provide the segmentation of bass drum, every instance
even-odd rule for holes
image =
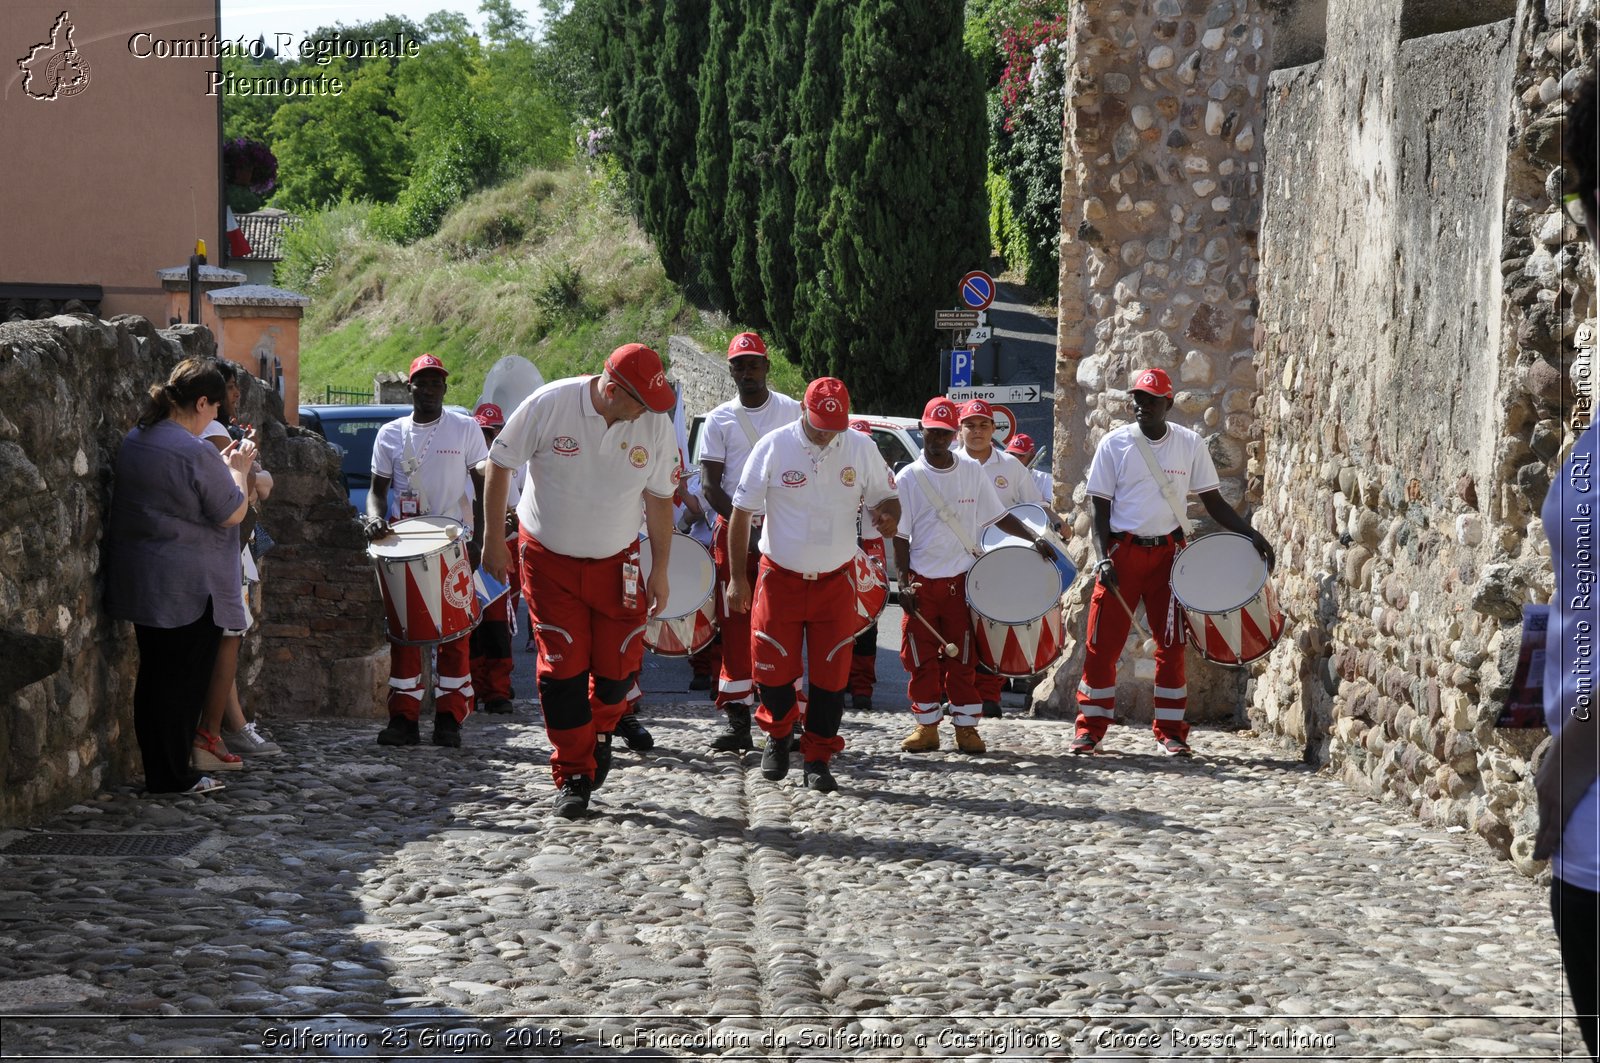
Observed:
[[[1235,533],[1218,533],[1195,539],[1174,558],[1170,583],[1173,595],[1184,611],[1185,620],[1197,650],[1209,661],[1228,666],[1243,667],[1269,654],[1281,636],[1286,624],[1269,582],[1267,565],[1248,538]]]
[[[1001,545],[989,550],[975,562],[967,574],[966,591],[974,628],[979,661],[993,671],[1010,678],[1027,678],[1043,670],[1061,654],[1063,619],[1060,600],[1065,586],[1058,568],[1027,545]]]
[[[684,533],[673,532],[668,567],[668,599],[658,614],[647,621],[643,635],[645,647],[663,657],[687,657],[710,645],[717,632],[716,606],[713,593],[715,588],[715,569],[710,553],[699,543]],[[651,553],[647,542],[642,542],[639,551],[641,586],[648,583],[651,571]]]

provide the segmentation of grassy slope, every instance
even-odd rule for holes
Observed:
[[[665,354],[669,334],[696,336],[709,350],[722,350],[741,325],[695,307],[664,274],[651,243],[619,206],[605,185],[577,166],[555,171],[535,171],[471,197],[447,217],[436,235],[405,248],[365,235],[356,224],[340,229],[337,264],[310,285],[311,304],[302,327],[301,402],[321,402],[326,386],[366,391],[378,371],[404,371],[413,357],[428,350],[442,358],[451,371],[451,402],[470,406],[480,392],[485,373],[499,358],[515,353],[532,359],[547,380],[598,370],[606,354],[623,342],[642,341]],[[779,390],[797,396],[805,387],[800,372],[774,350],[772,383]]]

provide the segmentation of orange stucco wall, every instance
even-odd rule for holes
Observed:
[[[220,96],[207,96],[207,72],[220,66],[211,58],[134,58],[129,39],[143,30],[162,38],[192,38],[218,32],[217,0],[75,0],[4,0],[0,24],[0,189],[0,283],[100,284],[104,291],[101,316],[138,312],[164,326],[166,299],[155,271],[188,260],[196,238],[205,239],[212,264],[221,264]],[[30,97],[18,64],[35,46],[52,40],[52,29],[65,7],[73,29],[72,40],[86,73],[80,92],[47,100]],[[39,54],[28,89],[48,92],[49,47]]]
[[[267,379],[261,372],[261,354],[266,353],[270,362],[274,356],[281,362],[283,374],[283,395],[285,419],[289,424],[298,424],[298,338],[301,314],[296,310],[291,316],[235,316],[256,314],[262,311],[230,307],[223,309],[220,317],[219,354],[239,364],[249,372]]]

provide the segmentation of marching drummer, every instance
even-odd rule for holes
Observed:
[[[990,522],[1033,544],[1043,557],[1054,557],[1048,544],[1015,516],[1006,513],[989,477],[975,459],[952,449],[959,429],[956,404],[945,397],[930,399],[922,415],[923,452],[898,478],[902,509],[901,532],[894,541],[903,617],[901,661],[911,676],[908,692],[916,725],[900,745],[905,752],[928,752],[940,748],[939,726],[947,698],[958,750],[968,753],[986,753],[986,745],[977,730],[983,703],[976,681],[971,623],[966,594],[966,575],[978,555],[981,529]]]
[[[974,399],[962,405],[959,410],[960,428],[959,450],[978,463],[993,484],[1003,509],[1008,510],[1023,504],[1044,505],[1044,499],[1022,462],[1013,455],[992,445],[996,427],[992,407],[986,400]],[[999,718],[1002,714],[1000,699],[1004,679],[996,673],[981,669],[977,673],[977,683],[984,717]]]
[[[1171,380],[1161,368],[1139,372],[1130,391],[1136,410],[1134,423],[1115,428],[1102,439],[1091,462],[1086,488],[1094,504],[1093,539],[1099,558],[1094,571],[1098,578],[1089,609],[1084,668],[1077,694],[1079,709],[1071,752],[1093,755],[1114,717],[1118,660],[1133,620],[1132,609],[1143,600],[1156,645],[1153,732],[1160,749],[1172,756],[1191,756],[1185,712],[1187,702],[1184,622],[1170,587],[1172,564],[1189,533],[1185,498],[1197,493],[1211,518],[1227,530],[1248,537],[1271,569],[1276,560],[1271,545],[1226,503],[1219,491],[1219,479],[1205,442],[1195,431],[1166,421],[1174,402]]]
[[[849,396],[843,381],[823,376],[805,390],[803,418],[762,438],[751,453],[736,493],[728,535],[731,557],[745,556],[754,515],[766,514],[760,541],[762,556],[755,591],[743,565],[733,566],[727,604],[732,613],[753,609],[751,651],[761,705],[756,718],[768,736],[762,759],[763,777],[776,782],[787,776],[798,711],[795,683],[802,671],[802,642],[809,682],[804,731],[799,742],[807,788],[825,793],[838,788],[828,763],[846,744],[838,734],[851,660],[850,650],[860,625],[852,572],[857,548],[856,514],[864,501],[875,525],[883,535],[894,535],[900,514],[894,483],[875,445],[867,436],[849,430]]]
[[[730,561],[728,530],[736,491],[752,450],[760,439],[797,421],[801,403],[768,387],[769,359],[762,337],[752,331],[735,335],[728,347],[728,368],[738,393],[736,397],[714,408],[706,418],[700,459],[704,497],[716,515],[713,544],[722,644],[722,659],[716,699],[717,707],[725,713],[726,727],[710,744],[713,750],[738,752],[753,749],[751,723],[754,695],[750,651],[750,613],[728,609],[726,595],[733,567],[743,568],[749,583],[756,584],[759,553],[741,554],[739,566]]]
[[[485,504],[490,512],[503,512],[513,468],[526,463],[528,476],[519,507],[518,563],[538,647],[537,675],[546,728],[551,743],[556,815],[575,820],[587,811],[592,790],[603,783],[611,763],[611,739],[642,661],[643,643],[636,633],[667,599],[670,546],[673,533],[672,499],[682,470],[669,414],[677,402],[655,350],[632,342],[611,352],[600,375],[552,381],[535,392],[509,416],[490,453]],[[510,553],[500,536],[488,538],[483,567],[497,579],[505,579]],[[648,582],[641,579],[638,531],[642,499],[652,565]]]
[[[468,415],[444,409],[448,373],[441,359],[425,353],[411,362],[408,385],[414,412],[380,427],[373,446],[372,474],[363,529],[369,541],[391,534],[390,521],[431,515],[449,518],[471,528],[471,555],[475,558],[483,544],[483,477],[477,467],[488,454],[478,421]],[[460,747],[461,725],[472,710],[475,696],[471,680],[469,637],[460,637],[437,645],[433,745]],[[420,744],[419,719],[423,697],[420,646],[392,643],[388,703],[389,722],[377,737],[378,744],[396,746]],[[470,488],[473,501],[469,515],[466,504]]]
[[[511,588],[484,607],[481,620],[470,636],[472,682],[483,711],[492,714],[508,714],[513,712],[511,678],[514,667],[512,651],[517,595],[514,558],[508,576]],[[480,427],[487,447],[496,438],[504,424],[504,414],[499,404],[484,402],[472,414]],[[516,519],[514,509],[508,508],[502,521],[489,520],[485,535],[515,536]],[[519,468],[512,482],[507,501],[508,507],[514,507],[519,500],[523,469]],[[486,474],[487,450],[484,461],[478,467],[479,474]]]

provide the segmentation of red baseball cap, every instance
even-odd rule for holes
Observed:
[[[658,413],[667,413],[675,408],[676,396],[666,379],[660,356],[652,349],[640,343],[630,343],[616,348],[607,359],[605,366],[608,372],[648,409]]]
[[[502,409],[495,403],[481,403],[474,412],[474,417],[481,427],[498,427],[504,425],[504,417]]]
[[[742,332],[734,337],[729,344],[727,355],[729,359],[744,356],[753,356],[768,357],[768,352],[762,339],[756,332]]]
[[[865,419],[856,419],[849,422],[849,429],[865,434],[870,435],[872,430],[870,425]]]
[[[921,418],[921,426],[925,428],[944,429],[952,431],[959,431],[956,403],[944,396],[937,396],[927,402]]]
[[[1174,393],[1170,379],[1164,371],[1158,368],[1151,368],[1139,373],[1129,391],[1143,391],[1158,397],[1171,397]]]
[[[425,353],[415,358],[411,364],[408,379],[413,378],[418,372],[428,369],[437,370],[448,377],[448,371],[441,360],[430,353]]]
[[[837,432],[843,431],[850,427],[848,390],[842,381],[831,377],[822,377],[813,381],[806,389],[804,400],[808,423],[814,428],[822,431]]]
[[[993,408],[987,401],[980,399],[972,399],[961,406],[959,412],[959,420],[963,422],[969,418],[982,417],[993,420]]]
[[[1027,457],[1032,455],[1036,449],[1034,441],[1027,435],[1020,432],[1011,437],[1006,446],[1006,452],[1022,457]]]

